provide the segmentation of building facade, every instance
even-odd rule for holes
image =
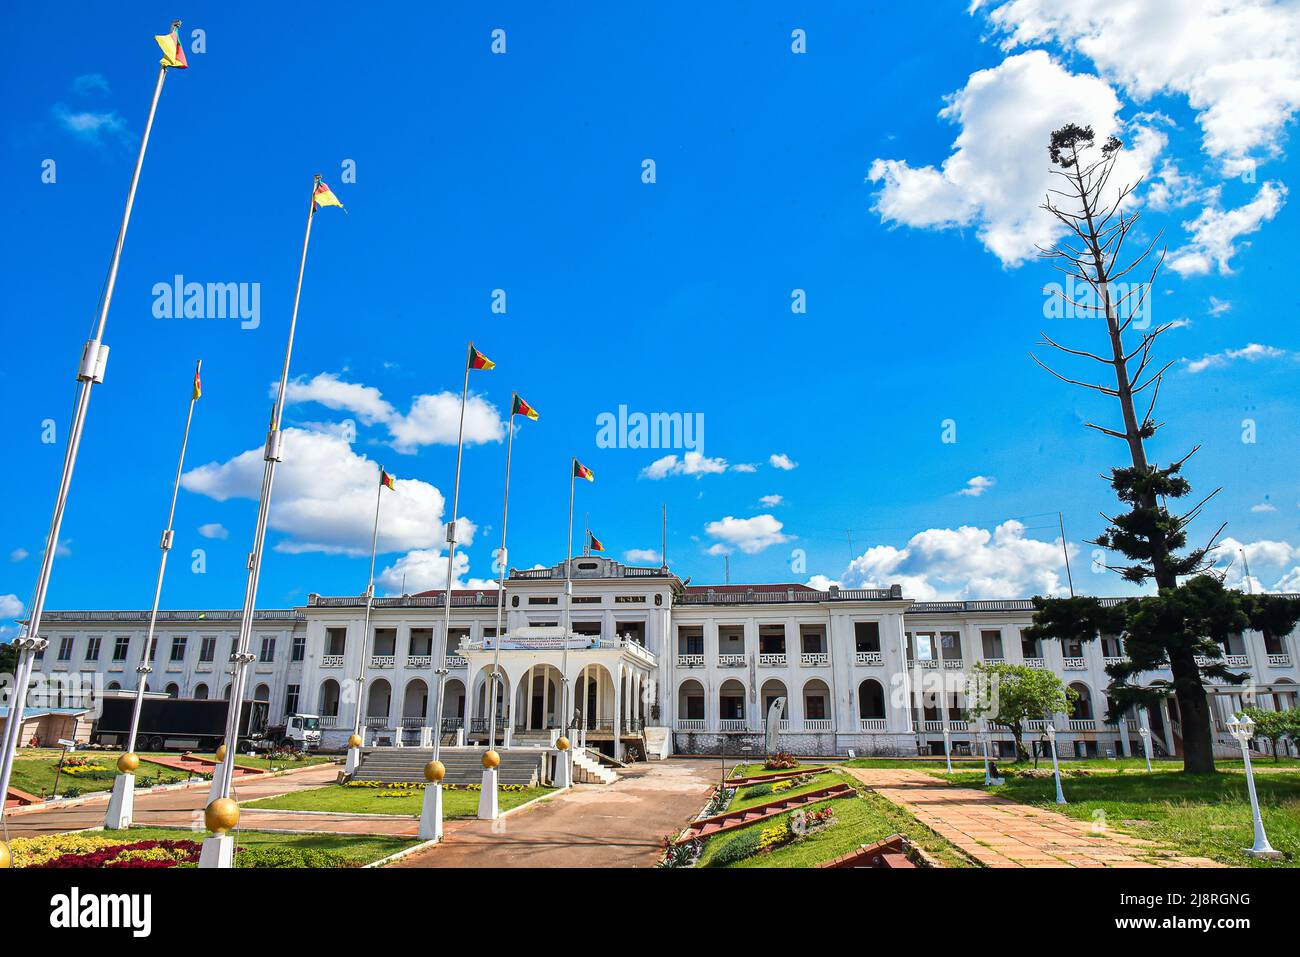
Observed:
[[[358,698],[368,743],[426,744],[433,729],[485,740],[490,702],[489,676],[498,657],[502,674],[495,725],[516,735],[544,733],[564,725],[565,701],[581,737],[620,754],[634,740],[652,754],[762,751],[769,711],[783,697],[779,747],[808,756],[942,754],[946,737],[954,754],[981,753],[976,728],[964,718],[963,680],[975,663],[999,661],[1049,669],[1080,695],[1071,713],[1052,718],[1064,755],[1141,754],[1139,728],[1148,727],[1156,753],[1181,753],[1181,727],[1174,699],[1108,724],[1105,665],[1124,656],[1122,637],[1108,636],[1073,647],[1023,638],[1033,613],[1030,600],[916,602],[898,588],[817,590],[799,584],[693,586],[663,568],[627,566],[601,556],[572,558],[569,632],[564,633],[565,565],[509,572],[500,647],[496,648],[497,591],[453,591],[441,717],[435,720],[438,679],[434,661],[444,639],[444,592],[375,599],[368,636],[362,634],[365,598],[311,595],[301,608],[260,611],[254,623],[249,695],[269,702],[273,723],[294,712],[321,715],[325,747],[341,747],[351,731]],[[145,657],[146,611],[55,611],[42,620],[48,644],[37,668],[53,685],[78,675],[108,690],[133,689]],[[238,611],[160,612],[149,676],[150,691],[195,698],[228,696]],[[1247,703],[1268,709],[1296,707],[1300,676],[1295,637],[1248,633],[1232,636],[1225,647],[1226,663],[1250,674],[1247,684],[1211,686],[1216,746],[1234,747],[1222,723]],[[1012,754],[1009,734],[990,734],[994,754]],[[1144,684],[1171,679],[1165,670],[1144,676]],[[1046,720],[1032,723],[1027,741],[1041,736]]]

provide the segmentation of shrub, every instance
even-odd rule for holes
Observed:
[[[764,765],[765,770],[785,770],[792,769],[798,766],[798,760],[791,754],[787,752],[780,752],[768,758]]]
[[[773,785],[769,784],[760,784],[746,789],[746,798],[755,798],[768,796],[773,793],[774,789]]]
[[[742,860],[755,854],[760,850],[760,844],[762,833],[758,827],[751,827],[742,830],[726,843],[712,859],[711,866],[724,866]]]
[[[242,868],[344,868],[357,866],[354,861],[336,852],[294,847],[283,845],[271,845],[259,847],[247,847],[239,849],[236,858],[236,866]]]

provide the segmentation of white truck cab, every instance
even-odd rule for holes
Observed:
[[[300,714],[295,714],[288,717],[284,734],[285,741],[291,743],[299,749],[304,751],[317,749],[321,742],[320,717],[316,715]]]

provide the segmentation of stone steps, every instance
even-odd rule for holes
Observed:
[[[352,780],[391,783],[425,781],[423,768],[432,758],[432,749],[404,748],[368,748],[362,750],[359,764]],[[498,771],[498,783],[505,784],[535,785],[540,781],[542,754],[535,749],[510,749],[498,751],[502,759]],[[483,767],[481,763],[482,749],[476,748],[444,749],[439,754],[447,772],[443,783],[461,785],[481,783]]]
[[[574,772],[575,780],[579,783],[586,783],[611,784],[618,780],[618,774],[611,769],[605,767],[583,749],[574,749]]]

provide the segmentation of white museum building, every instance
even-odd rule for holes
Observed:
[[[780,727],[781,749],[810,756],[943,754],[945,730],[955,754],[980,753],[975,726],[964,718],[961,696],[931,692],[952,687],[979,661],[1001,661],[1048,669],[1079,693],[1072,713],[1054,716],[1060,751],[1066,755],[1142,754],[1138,728],[1149,728],[1156,753],[1181,753],[1180,720],[1173,697],[1118,724],[1106,723],[1107,664],[1125,655],[1122,637],[1106,636],[1073,647],[1021,637],[1033,614],[1029,599],[920,602],[905,597],[899,588],[818,590],[799,584],[702,586],[684,583],[666,567],[635,567],[594,555],[572,558],[571,628],[564,634],[565,566],[511,571],[507,580],[497,727],[501,733],[530,738],[562,726],[568,689],[572,689],[571,723],[586,744],[617,756],[762,751],[767,715],[777,698],[787,699]],[[362,634],[366,598],[310,595],[305,606],[256,613],[248,694],[269,703],[273,723],[295,713],[321,715],[324,747],[341,748],[351,731],[357,687],[361,687],[367,744],[400,746],[427,743],[435,727],[452,740],[462,728],[469,741],[487,740],[488,680],[496,654],[497,593],[454,590],[441,721],[430,714],[436,695],[435,657],[443,642],[444,591],[375,599],[369,637]],[[134,690],[149,618],[146,611],[52,611],[45,614],[41,633],[49,642],[37,667],[46,677],[83,675],[107,690]],[[214,698],[229,695],[229,660],[239,626],[237,610],[160,612],[149,689],[177,697]],[[1230,637],[1224,650],[1227,666],[1250,673],[1247,684],[1210,686],[1217,749],[1232,745],[1222,722],[1248,702],[1267,709],[1297,705],[1297,638],[1248,632]],[[993,732],[995,754],[1012,754],[1010,734]],[[1037,740],[1049,719],[1032,723],[1026,741]],[[1166,671],[1143,675],[1143,684],[1170,679]]]

